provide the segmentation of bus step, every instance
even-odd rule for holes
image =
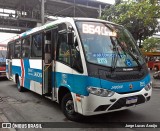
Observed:
[[[52,97],[50,96],[44,96],[47,98],[51,100],[52,100]]]

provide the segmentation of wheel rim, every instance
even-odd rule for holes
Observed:
[[[66,103],[66,110],[68,114],[73,114],[74,112],[74,107],[73,100],[68,100]]]

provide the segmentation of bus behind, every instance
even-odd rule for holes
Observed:
[[[6,77],[6,57],[7,47],[6,49],[7,46],[3,44],[0,44],[0,77]]]

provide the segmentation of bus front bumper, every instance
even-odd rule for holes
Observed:
[[[82,96],[81,99],[81,106],[82,110],[79,113],[86,116],[93,115],[101,114],[111,112],[122,110],[137,106],[138,105],[142,104],[150,100],[150,99],[152,92],[152,88],[148,91],[147,91],[143,88],[141,91],[133,93],[121,94],[116,93],[111,97],[104,97],[93,95],[94,94],[89,94],[89,96]],[[79,105],[78,107],[80,107]],[[78,108],[77,110],[79,110]]]

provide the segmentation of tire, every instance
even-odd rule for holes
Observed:
[[[23,92],[24,90],[24,89],[20,84],[19,80],[19,76],[18,75],[16,82],[17,80],[17,88],[19,92]]]
[[[74,109],[74,105],[72,97],[70,93],[68,93],[62,98],[61,107],[62,111],[67,118],[72,121],[79,121],[83,119],[83,116],[80,114],[76,113]]]

